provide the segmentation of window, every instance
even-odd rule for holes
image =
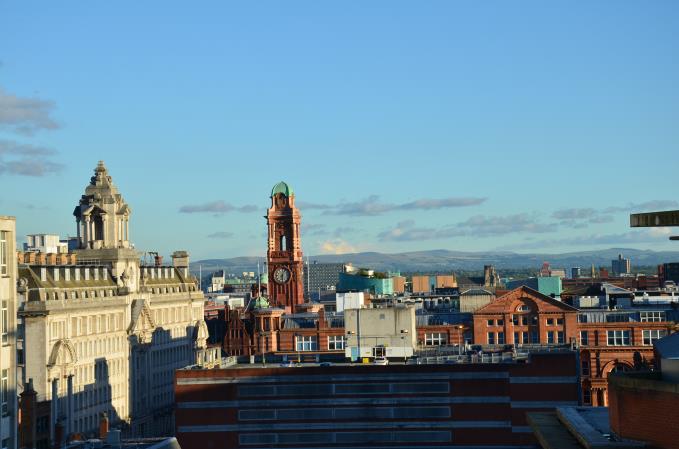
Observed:
[[[583,389],[583,404],[586,405],[590,405],[591,403],[591,390],[587,388]]]
[[[530,312],[530,310],[531,310],[529,306],[524,304],[525,305],[521,305],[515,310],[522,312]]]
[[[535,344],[539,344],[540,342],[539,334],[537,330],[533,330],[531,333],[531,343]]]
[[[563,331],[557,331],[557,343],[560,344],[564,344],[565,342],[565,335]]]
[[[580,331],[580,344],[584,346],[587,346],[588,344],[588,332],[586,331]]]
[[[514,344],[516,345],[520,344],[520,333],[518,332],[514,332],[513,336],[514,338]]]
[[[496,323],[497,323],[498,326],[500,326],[504,325],[504,320],[502,319],[498,319]]]
[[[666,336],[667,335],[667,331],[663,329],[656,329],[654,330],[643,330],[643,345],[651,345],[657,340]]]
[[[495,334],[492,332],[488,332],[487,337],[487,341],[489,345],[494,345],[495,343]]]
[[[487,321],[487,325],[489,326],[493,326],[495,324],[493,319],[488,319]]]
[[[318,351],[318,342],[316,336],[296,336],[296,351]]]
[[[522,324],[523,326],[527,326],[528,324],[528,318],[527,316],[523,316],[521,320],[522,320]]]
[[[630,332],[627,330],[612,330],[607,332],[607,342],[608,346],[630,346]]]
[[[1,318],[0,316],[1,324],[1,333],[2,345],[7,345],[9,342],[9,337],[8,332],[9,326],[8,299],[2,299],[1,304]]]
[[[581,362],[581,374],[584,376],[589,376],[590,372],[590,367],[589,360],[584,360],[584,358]]]
[[[425,333],[425,346],[438,346],[447,344],[447,335],[444,333]]]
[[[665,321],[665,312],[661,311],[656,311],[652,312],[640,312],[640,321],[643,322],[658,322]]]
[[[563,325],[564,323],[564,319],[562,318],[557,318],[556,320],[556,324],[559,325]]]
[[[0,275],[8,275],[8,241],[9,231],[0,231]]]
[[[344,336],[329,336],[328,339],[328,350],[344,350],[345,348],[345,341]]]
[[[504,332],[498,332],[497,335],[497,343],[500,344],[505,344],[505,336]]]
[[[554,344],[555,342],[555,332],[553,331],[548,331],[547,334],[547,343],[550,344]]]
[[[554,320],[553,318],[549,318],[546,320],[546,324],[549,326],[555,325],[554,324]]]
[[[512,318],[513,325],[518,326],[519,324],[519,322],[520,316],[516,315],[513,315]]]
[[[7,416],[9,411],[9,398],[8,369],[2,369],[1,373],[0,384],[1,405],[0,406],[2,416]]]
[[[529,342],[529,333],[524,331],[524,332],[520,333],[522,334],[522,343],[524,344],[528,344]]]

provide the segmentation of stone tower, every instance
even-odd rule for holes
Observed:
[[[301,249],[300,232],[301,215],[295,205],[295,196],[292,188],[284,182],[280,182],[273,187],[271,194],[272,203],[266,215],[268,227],[268,249],[267,253],[268,269],[268,296],[272,305],[284,308],[289,312],[293,312],[296,306],[304,302],[303,273],[303,254]]]
[[[76,251],[79,261],[109,265],[119,287],[124,288],[130,293],[138,291],[140,279],[139,255],[130,242],[129,220],[131,213],[131,209],[119,192],[105,166],[103,161],[99,161],[92,177],[73,213],[77,224],[78,247]]]
[[[126,248],[130,248],[129,225],[131,210],[118,191],[107,171],[103,161],[99,161],[90,182],[73,213],[76,218],[77,226],[78,245],[79,249]]]

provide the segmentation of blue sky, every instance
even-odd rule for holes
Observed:
[[[308,254],[372,250],[391,252],[430,249],[556,252],[617,246],[671,250],[667,229],[631,230],[627,222],[630,211],[678,208],[679,152],[679,5],[676,1],[484,2],[315,1],[269,2],[0,2],[0,214],[16,215],[19,233],[76,233],[72,211],[100,158],[133,208],[132,235],[137,248],[168,253],[174,249],[188,249],[197,258],[261,255],[266,251],[264,214],[272,185],[284,179],[294,187],[303,215],[303,247]]]

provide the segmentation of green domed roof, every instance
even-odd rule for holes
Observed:
[[[274,186],[272,190],[271,196],[273,197],[276,193],[281,193],[287,197],[294,195],[294,192],[292,188],[286,183],[282,181],[281,181]]]
[[[255,298],[254,307],[256,309],[264,309],[269,308],[269,303],[267,298],[262,296],[257,296],[259,297]]]

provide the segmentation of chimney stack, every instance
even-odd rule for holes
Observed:
[[[109,432],[109,420],[106,412],[102,412],[99,424],[99,438],[104,441],[105,441]]]

